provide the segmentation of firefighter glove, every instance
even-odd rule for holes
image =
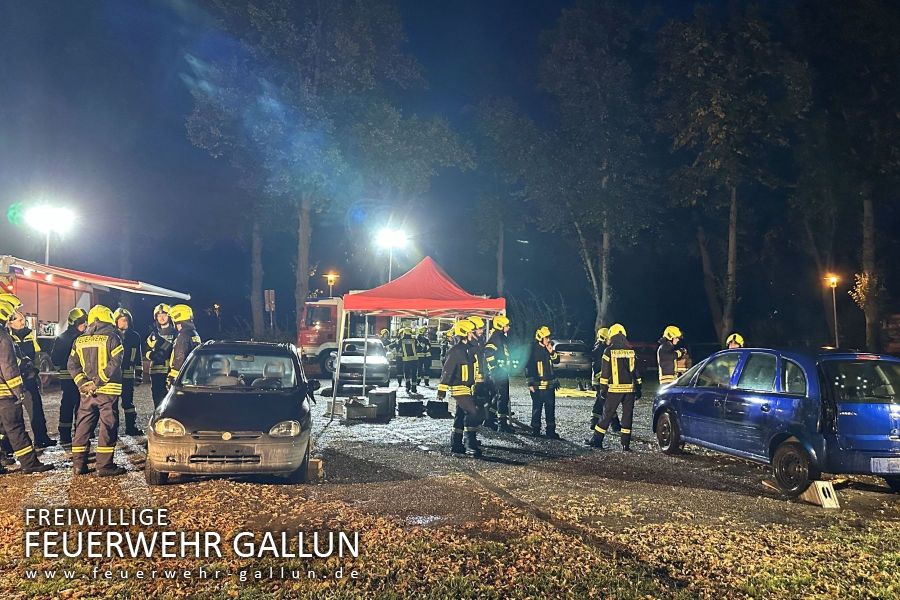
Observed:
[[[79,386],[79,391],[82,397],[92,396],[95,395],[98,387],[93,381],[88,381]]]
[[[437,395],[437,397],[439,400],[443,400],[446,396],[446,391],[444,390],[438,390]]]

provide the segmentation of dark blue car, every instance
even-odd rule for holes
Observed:
[[[676,455],[687,442],[740,457],[771,464],[776,481],[785,494],[793,497],[802,493],[821,472],[848,474],[871,474],[881,476],[895,492],[900,491],[900,359],[888,356],[854,353],[799,353],[767,349],[740,349],[720,351],[695,366],[671,384],[660,389],[653,405],[653,429],[663,452]]]

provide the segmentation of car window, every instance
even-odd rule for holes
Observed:
[[[747,361],[742,370],[737,386],[739,389],[763,392],[770,392],[775,391],[776,367],[776,356],[766,353],[751,353]]]
[[[558,344],[554,347],[556,351],[571,352],[588,352],[586,345],[582,344]]]
[[[807,381],[806,376],[803,370],[799,365],[792,361],[784,359],[782,363],[782,388],[785,393],[804,395],[807,393]]]
[[[259,353],[237,354],[233,353],[204,352],[194,356],[182,371],[180,382],[181,386],[196,386],[238,389],[246,388],[263,389],[275,389],[294,388],[297,384],[298,379],[294,360],[289,356]]]
[[[695,374],[701,369],[702,363],[698,363],[692,367],[677,379],[674,383],[675,386],[689,386]]]
[[[342,355],[345,356],[363,356],[365,348],[362,341],[349,341],[344,344]],[[369,341],[367,344],[368,348],[367,353],[368,356],[384,356],[385,352],[383,344],[378,341]]]
[[[738,353],[728,353],[716,357],[710,360],[703,368],[698,377],[696,387],[729,387],[731,379],[740,356]]]
[[[838,402],[900,404],[900,363],[877,360],[830,360],[823,363],[826,377]]]

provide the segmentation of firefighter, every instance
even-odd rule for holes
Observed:
[[[592,365],[592,382],[596,395],[595,402],[592,411],[592,415],[590,421],[590,432],[593,433],[595,427],[603,415],[603,411],[605,399],[601,393],[600,381],[602,365],[602,357],[609,342],[609,328],[602,327],[597,330],[596,341],[591,353]],[[621,425],[617,414],[614,415],[609,428],[613,431],[618,431]],[[586,440],[587,445],[591,443],[592,437]]]
[[[384,347],[387,349],[391,343],[391,338],[389,329],[383,328],[379,335]]]
[[[185,361],[193,349],[201,344],[201,339],[195,328],[193,321],[193,311],[188,305],[180,304],[171,307],[169,315],[178,332],[173,344],[167,381],[167,388],[176,379]]]
[[[12,450],[12,455],[20,462],[20,473],[35,473],[51,470],[54,466],[41,463],[37,458],[34,447],[25,427],[23,409],[23,405],[29,403],[30,392],[25,388],[23,378],[19,368],[16,345],[6,328],[6,324],[11,320],[21,306],[21,301],[12,294],[4,294],[0,302],[0,427],[4,440],[8,442]],[[0,473],[6,473],[5,468],[0,464]]]
[[[398,348],[399,352],[399,359],[402,366],[402,371],[407,393],[417,393],[417,374],[419,362],[417,343],[410,328],[401,328],[399,332]]]
[[[80,308],[72,308],[67,315],[67,329],[55,339],[51,353],[51,360],[57,372],[62,394],[60,404],[60,410],[58,428],[60,439],[60,444],[64,446],[71,446],[73,422],[80,402],[80,393],[68,370],[68,361],[75,339],[85,331],[87,326],[87,312]]]
[[[126,435],[141,436],[145,434],[136,424],[137,415],[134,403],[134,388],[142,383],[143,379],[142,352],[142,342],[141,337],[134,329],[132,313],[126,308],[119,308],[114,313],[114,320],[125,350],[122,366],[123,378],[122,386],[121,403],[125,418],[126,427],[125,431]]]
[[[475,366],[475,401],[485,409],[485,418],[484,425],[494,431],[498,431],[497,412],[494,397],[494,386],[486,365],[485,350],[485,322],[483,318],[474,315],[466,318],[474,325],[473,337],[469,344],[469,351],[474,354]]]
[[[509,379],[512,363],[509,347],[508,335],[510,328],[510,320],[505,316],[501,315],[494,318],[492,322],[492,331],[485,345],[485,358],[487,370],[493,383],[495,400],[493,404],[496,408],[498,421],[498,430],[510,434],[516,430],[509,424],[510,410]]]
[[[90,438],[99,421],[98,443],[96,449],[96,474],[102,477],[122,475],[127,471],[114,463],[113,456],[117,440],[119,422],[118,403],[122,390],[122,366],[125,350],[116,328],[112,311],[104,305],[95,305],[88,313],[88,326],[84,334],[76,338],[68,361],[68,368],[81,395],[72,443],[73,470],[75,475],[84,475],[88,473],[87,466]]]
[[[641,398],[641,381],[636,362],[635,352],[629,346],[625,329],[621,324],[616,324],[609,328],[609,344],[602,356],[599,384],[605,401],[602,419],[595,425],[594,434],[588,445],[601,449],[603,448],[603,439],[619,405],[622,404],[621,435],[621,443],[624,451],[630,451],[631,431],[635,399]]]
[[[550,337],[551,332],[548,326],[541,326],[536,331],[525,369],[530,394],[532,399],[531,430],[534,436],[540,436],[541,426],[541,412],[545,412],[546,426],[545,437],[559,441],[560,437],[556,432],[555,403],[555,391],[560,387],[555,375],[553,365],[559,362],[559,357],[553,349]]]
[[[8,323],[12,339],[16,343],[18,356],[20,360],[19,367],[22,374],[25,388],[30,393],[30,401],[24,405],[29,416],[32,432],[34,436],[34,446],[39,449],[54,446],[57,442],[49,437],[47,427],[42,398],[37,357],[41,349],[34,331],[27,326],[24,314],[18,311]]]
[[[151,391],[154,407],[158,407],[167,392],[167,378],[170,367],[169,363],[177,331],[172,323],[169,313],[171,309],[169,305],[162,303],[154,308],[153,315],[154,321],[151,327],[151,331],[145,342],[145,357],[150,364],[150,370]]]
[[[427,326],[423,326],[418,329],[418,335],[416,339],[417,343],[417,353],[419,361],[418,370],[419,381],[423,380],[426,387],[430,387],[430,374],[432,357],[431,354],[431,342],[427,335],[428,331]]]
[[[474,353],[470,352],[469,344],[472,340],[473,324],[466,320],[461,320],[454,325],[454,336],[459,340],[448,352],[447,358],[444,364],[437,394],[438,399],[443,400],[449,392],[455,401],[456,408],[451,439],[451,453],[464,456],[467,452],[474,457],[482,456],[481,444],[477,439],[477,432],[484,419],[483,409],[476,403],[473,396],[475,381]]]
[[[745,344],[744,339],[742,335],[736,332],[734,332],[727,337],[725,345],[727,349],[736,349],[743,348]]]
[[[669,325],[664,330],[662,338],[658,340],[659,344],[657,355],[657,359],[660,385],[666,385],[676,380],[679,370],[676,362],[687,355],[686,349],[677,347],[683,336],[682,332],[677,326]]]

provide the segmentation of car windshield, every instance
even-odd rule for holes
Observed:
[[[826,378],[838,402],[861,403],[883,403],[900,404],[898,396],[900,389],[900,363],[880,360],[832,360],[823,362]]]
[[[261,353],[233,353],[203,352],[194,356],[182,371],[180,382],[182,386],[190,387],[197,386],[230,389],[243,389],[250,388],[264,390],[294,388],[298,379],[293,359],[289,356]]]
[[[559,352],[588,352],[586,345],[582,344],[576,344],[560,343],[555,346],[555,350]]]
[[[362,340],[354,341],[349,341],[344,343],[342,354],[344,356],[363,356],[365,348]],[[384,356],[385,352],[383,344],[379,341],[370,341],[366,344],[368,347],[367,356]]]

